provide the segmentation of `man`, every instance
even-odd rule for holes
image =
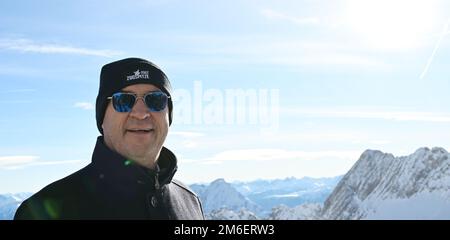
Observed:
[[[181,183],[172,179],[177,169],[177,159],[173,153],[163,146],[172,118],[171,86],[169,80],[159,67],[144,59],[126,58],[103,66],[100,76],[100,86],[96,104],[96,114],[97,126],[102,136],[98,137],[91,162],[88,166],[69,176],[49,185],[22,203],[15,215],[15,219],[204,219],[203,212],[199,199],[194,193]]]

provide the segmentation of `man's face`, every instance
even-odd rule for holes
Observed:
[[[142,98],[139,98],[133,107],[131,112],[116,112],[112,105],[112,101],[109,102],[106,110],[104,120],[102,125],[105,143],[109,148],[127,158],[149,168],[153,168],[168,132],[169,124],[168,111],[168,107],[159,112],[150,112]],[[135,84],[125,88],[120,92],[129,92],[137,94],[141,96],[148,92],[161,90],[151,84]]]

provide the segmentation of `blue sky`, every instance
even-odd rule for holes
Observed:
[[[102,65],[121,58],[132,56],[147,58],[165,70],[178,94],[175,103],[176,114],[166,144],[180,158],[177,178],[188,183],[207,182],[220,177],[230,180],[249,180],[261,178],[312,177],[334,176],[346,173],[365,149],[377,149],[397,155],[407,155],[422,147],[440,146],[449,149],[450,125],[450,69],[450,27],[449,3],[442,0],[413,1],[399,0],[358,1],[354,0],[327,1],[323,0],[277,1],[180,1],[176,0],[138,1],[30,1],[19,0],[0,2],[0,102],[3,106],[0,121],[0,193],[9,192],[35,191],[89,163],[98,132],[95,123],[94,103],[98,89],[99,72]],[[227,104],[227,93],[241,91],[254,92],[258,98],[257,107],[246,102]],[[256,120],[224,121],[231,112],[240,108],[245,112],[256,111]],[[211,122],[211,110],[220,117]]]

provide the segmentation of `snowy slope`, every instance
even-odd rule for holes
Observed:
[[[237,212],[229,209],[223,208],[221,209],[217,209],[212,211],[208,214],[206,215],[206,219],[211,220],[257,220],[259,219],[254,213],[249,211],[245,209],[242,209],[238,211]]]
[[[17,209],[22,201],[31,196],[31,193],[19,193],[17,194],[6,194],[0,195],[0,220],[12,220]]]
[[[378,151],[368,150],[364,152],[349,172],[344,176],[335,189],[325,202],[322,212],[322,217],[326,219],[435,219],[450,219],[450,155],[444,148],[420,148],[413,154],[403,157],[398,157]]]
[[[283,205],[278,206],[274,208],[273,209],[271,215],[267,218],[270,220],[315,220],[320,219],[320,214],[322,206],[321,204],[317,203],[312,203],[310,204],[304,204],[291,208],[287,206]]]

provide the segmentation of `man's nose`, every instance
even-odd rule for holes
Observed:
[[[131,117],[141,120],[148,118],[150,115],[149,109],[147,107],[145,103],[143,98],[139,98],[134,105],[130,114]]]

